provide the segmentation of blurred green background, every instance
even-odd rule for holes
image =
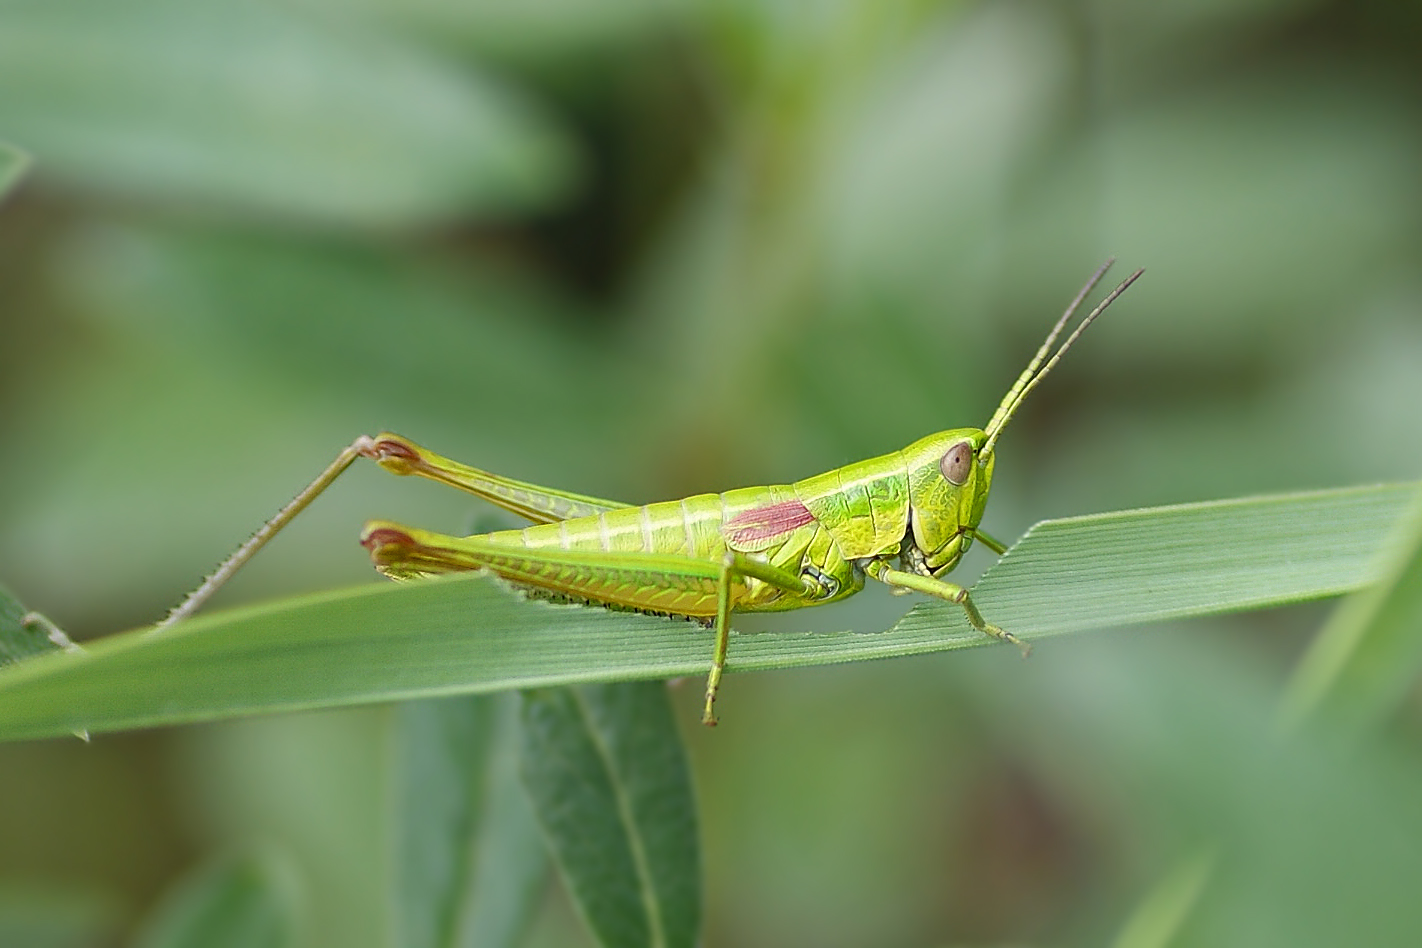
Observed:
[[[152,622],[356,435],[391,428],[446,454],[511,476],[633,502],[800,477],[898,447],[929,431],[984,422],[1054,316],[1105,256],[1149,271],[1035,396],[1005,436],[985,528],[1009,541],[1037,519],[1141,505],[1417,477],[1422,473],[1422,5],[1414,2],[1071,2],[491,0],[6,0],[0,7],[0,137],[35,157],[31,175],[0,213],[0,580],[82,640]],[[1273,739],[1280,686],[1328,610],[1327,606],[1052,641],[1025,665],[1008,649],[727,680],[718,731],[694,728],[700,685],[675,694],[694,753],[706,851],[709,945],[1107,944],[1155,889],[1212,854],[1214,867],[1179,944],[1409,944],[1422,937],[1417,697],[1362,748]],[[52,945],[117,945],[179,875],[214,852],[257,846],[281,859],[308,900],[307,945],[382,945],[388,709],[377,708],[0,748],[0,917],[71,918]],[[355,533],[373,515],[461,533],[489,521],[477,502],[435,485],[394,480],[372,467],[353,471],[223,593],[218,605],[373,579]],[[777,619],[777,628],[886,628],[908,604],[871,590],[846,605]],[[534,935],[538,944],[578,944],[584,936],[556,887]],[[962,568],[970,580],[990,559],[977,551]]]

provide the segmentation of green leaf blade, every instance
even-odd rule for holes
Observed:
[[[464,693],[704,674],[710,666],[712,637],[688,622],[524,599],[488,576],[464,575],[414,583],[363,586],[199,616],[161,634],[130,632],[86,644],[83,654],[44,655],[0,670],[0,741],[190,722],[240,715]],[[1390,531],[1418,495],[1418,484],[1401,484],[1122,512],[1039,524],[982,578],[973,593],[987,618],[1027,639],[1073,631],[1271,606],[1352,591],[1379,577],[1381,550]],[[735,635],[728,666],[735,672],[913,655],[990,644],[952,605],[921,604],[884,633],[818,632]]]
[[[1033,638],[1082,630],[1271,607],[1351,592],[1376,578],[1380,544],[1419,492],[1416,483],[1275,495],[1125,511],[1048,521],[1036,525],[976,584],[972,595],[997,623],[1023,637]],[[920,613],[937,615],[955,610],[935,603],[919,606],[895,628],[918,628]]]
[[[608,948],[692,948],[700,926],[700,874],[694,803],[685,756],[662,684],[648,682],[533,692],[525,696],[523,777],[564,879],[595,936]]]

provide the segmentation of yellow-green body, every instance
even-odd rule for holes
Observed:
[[[966,550],[982,517],[991,480],[992,464],[970,465],[964,484],[950,484],[939,469],[942,457],[955,444],[982,446],[987,436],[979,429],[964,428],[935,434],[891,454],[857,463],[787,485],[745,488],[641,506],[624,506],[583,497],[557,513],[593,513],[460,539],[375,521],[365,531],[379,568],[396,579],[483,566],[517,583],[553,593],[633,609],[696,617],[712,617],[718,612],[719,578],[713,569],[687,571],[685,560],[717,567],[729,551],[806,580],[808,588],[792,589],[749,575],[733,575],[728,597],[736,611],[786,610],[841,600],[863,588],[866,562],[896,560],[921,575],[940,575],[952,569]],[[528,498],[551,493],[460,465],[392,435],[380,435],[384,466],[401,473],[457,472],[461,485],[528,516]],[[589,559],[547,556],[554,553],[591,554]],[[758,518],[758,514],[784,512],[777,522]]]

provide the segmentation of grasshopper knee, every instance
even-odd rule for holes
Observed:
[[[370,552],[372,559],[377,565],[405,558],[412,551],[418,548],[418,543],[408,532],[381,522],[372,522],[363,530],[360,539],[360,544]]]
[[[416,473],[425,466],[423,456],[418,446],[404,438],[390,433],[382,433],[372,439],[366,439],[360,453],[364,456],[376,461],[383,468],[398,475],[408,475]]]

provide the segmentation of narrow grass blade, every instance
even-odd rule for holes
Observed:
[[[711,634],[684,621],[525,600],[486,576],[472,575],[412,583],[362,586],[195,617],[156,636],[141,630],[87,643],[82,654],[43,655],[0,670],[0,741],[178,723],[255,713],[553,685],[705,674],[711,661]],[[986,573],[973,592],[985,616],[1025,639],[1150,621],[1261,608],[1356,591],[1380,576],[1379,553],[1395,524],[1418,495],[1418,484],[1354,488],[1119,512],[1040,523]],[[989,644],[951,604],[922,603],[884,633],[817,632],[740,635],[731,642],[730,670],[749,671],[901,656]],[[814,610],[803,613],[806,626],[816,623]]]
[[[573,689],[540,690],[524,696],[522,775],[563,877],[595,937],[608,948],[692,948],[696,943],[700,924],[700,872],[694,804],[685,753],[675,728],[664,686],[659,683],[626,683]]]

